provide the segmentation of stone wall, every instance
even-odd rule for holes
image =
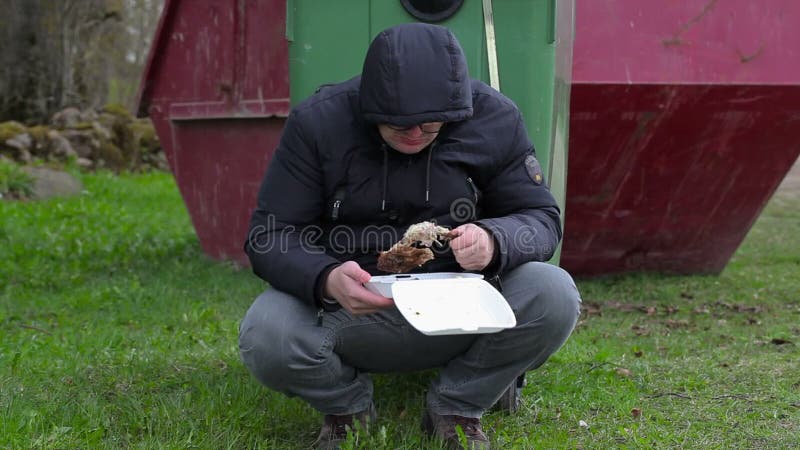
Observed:
[[[168,170],[167,162],[150,119],[135,118],[121,106],[109,105],[100,111],[90,110],[81,111],[75,108],[67,108],[55,114],[48,124],[29,126],[13,121],[0,123],[0,154],[25,165],[35,160],[59,163],[74,161],[80,166],[86,169],[106,168],[114,171],[127,170],[133,171],[158,170]]]

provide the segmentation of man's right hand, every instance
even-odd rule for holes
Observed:
[[[366,289],[363,284],[369,281],[371,275],[365,271],[355,261],[349,261],[342,264],[331,271],[326,279],[324,293],[325,297],[334,299],[353,315],[374,313],[394,305],[394,300],[374,293]]]

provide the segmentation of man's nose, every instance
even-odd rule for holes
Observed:
[[[409,137],[411,137],[415,138],[420,137],[423,135],[423,131],[419,125],[415,125],[407,130],[406,133]]]

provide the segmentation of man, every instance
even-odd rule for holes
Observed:
[[[248,310],[239,330],[241,358],[256,378],[269,388],[303,399],[326,416],[316,446],[336,449],[354,423],[376,420],[369,372],[409,371],[441,366],[427,393],[423,429],[452,448],[460,448],[459,427],[471,448],[490,448],[479,418],[522,373],[537,368],[566,341],[578,318],[580,298],[571,277],[560,268],[541,262],[550,259],[561,237],[559,209],[547,188],[517,107],[508,99],[482,82],[469,79],[464,54],[454,35],[444,27],[426,24],[404,24],[382,31],[370,45],[360,77],[323,88],[293,109],[261,187],[245,248],[255,273],[272,285]],[[427,272],[478,271],[498,282],[517,319],[516,327],[493,334],[425,336],[408,325],[390,299],[372,293],[362,285],[375,275],[378,252],[387,250],[411,224],[428,221],[456,230],[448,248],[436,248],[436,258],[418,269]]]

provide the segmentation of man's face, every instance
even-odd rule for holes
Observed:
[[[420,152],[432,142],[436,137],[444,122],[427,122],[407,127],[398,127],[393,125],[383,124],[378,124],[378,129],[384,141],[397,151],[406,154],[414,154]]]

